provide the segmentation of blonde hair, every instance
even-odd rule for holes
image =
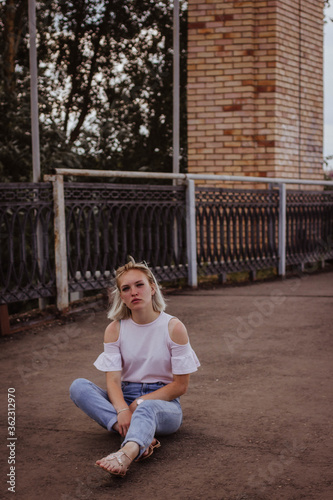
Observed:
[[[130,261],[116,270],[115,277],[115,283],[111,295],[112,304],[107,317],[112,320],[116,320],[129,319],[131,316],[131,311],[123,302],[120,295],[120,285],[119,280],[125,273],[131,270],[138,270],[145,274],[149,283],[154,289],[155,293],[152,297],[152,302],[153,310],[157,312],[161,312],[165,310],[166,304],[159,285],[154,275],[145,262],[137,263],[131,256]]]

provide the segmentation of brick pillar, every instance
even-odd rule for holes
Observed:
[[[208,173],[259,176],[322,179],[323,99],[323,1],[317,0],[218,1],[188,0],[188,170],[192,173]]]

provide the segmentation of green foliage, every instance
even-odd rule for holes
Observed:
[[[172,29],[173,5],[167,0],[157,2],[152,0],[48,0],[37,4],[37,16],[41,163],[42,173],[47,173],[59,166],[81,168],[172,171],[172,74],[173,68]],[[0,109],[3,119],[0,128],[0,167],[1,181],[31,181],[30,95],[27,3],[23,0],[8,0],[1,3],[0,40],[5,48],[0,58]],[[181,4],[181,170],[186,170],[186,5],[184,0]]]

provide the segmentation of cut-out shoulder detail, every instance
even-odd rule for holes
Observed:
[[[169,331],[169,335],[172,341],[179,345],[183,345],[188,344],[189,340],[186,328],[184,324],[178,319],[174,317],[169,321],[168,327]]]
[[[105,331],[104,338],[104,342],[107,343],[115,342],[118,340],[120,332],[120,322],[118,321],[113,321],[113,322],[109,324]]]

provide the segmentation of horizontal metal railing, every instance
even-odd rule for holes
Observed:
[[[185,181],[192,180],[196,181],[200,180],[215,181],[238,182],[253,183],[276,184],[312,185],[325,186],[329,186],[333,187],[333,181],[303,179],[283,178],[255,177],[249,176],[220,175],[216,174],[194,174],[188,173],[184,174],[178,173],[179,174],[159,172],[142,172],[120,171],[80,169],[58,168],[55,171],[57,175],[68,176],[112,178],[162,179],[176,180]],[[46,176],[47,180],[50,176]]]

